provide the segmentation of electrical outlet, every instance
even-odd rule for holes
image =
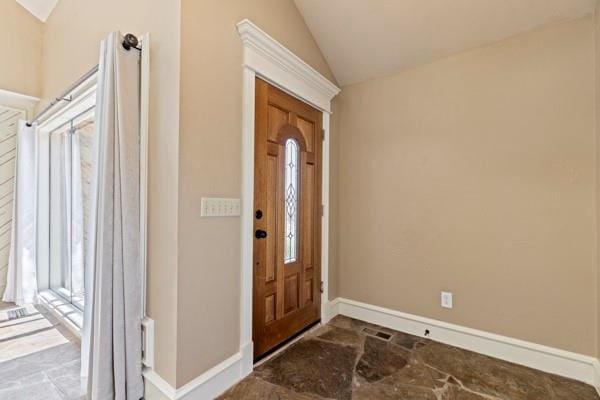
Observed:
[[[441,306],[444,308],[453,308],[453,302],[452,293],[448,292],[441,292]]]

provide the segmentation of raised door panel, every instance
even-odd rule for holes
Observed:
[[[298,128],[301,132],[306,142],[306,151],[310,153],[314,153],[314,144],[316,136],[316,132],[317,130],[315,126],[315,122],[302,118],[300,115],[297,119],[297,124]]]

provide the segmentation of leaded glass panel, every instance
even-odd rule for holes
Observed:
[[[285,227],[284,250],[284,263],[292,263],[297,260],[298,246],[299,204],[298,199],[299,187],[299,149],[298,142],[293,139],[288,139],[285,144],[285,179],[284,186],[285,190],[284,194],[285,202]]]

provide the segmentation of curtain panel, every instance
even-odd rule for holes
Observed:
[[[12,229],[7,281],[7,285],[2,300],[6,302],[13,302],[20,306],[37,302],[37,243],[38,189],[39,178],[38,163],[38,146],[37,125],[27,126],[26,121],[19,121],[16,150],[16,168],[15,172]]]
[[[88,398],[94,400],[137,400],[143,397],[141,328],[142,310],[142,274],[140,263],[140,87],[139,51],[133,49],[126,51],[121,44],[123,40],[122,34],[114,32],[101,45],[96,108],[95,156],[92,207],[88,235],[90,239],[85,264],[86,294],[82,340],[82,375],[87,377]]]

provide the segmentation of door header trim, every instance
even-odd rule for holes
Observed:
[[[249,20],[245,19],[236,24],[238,32],[243,44],[243,66],[252,70],[259,76],[264,78],[279,88],[327,113],[331,113],[330,101],[341,91],[338,87],[301,59]]]

